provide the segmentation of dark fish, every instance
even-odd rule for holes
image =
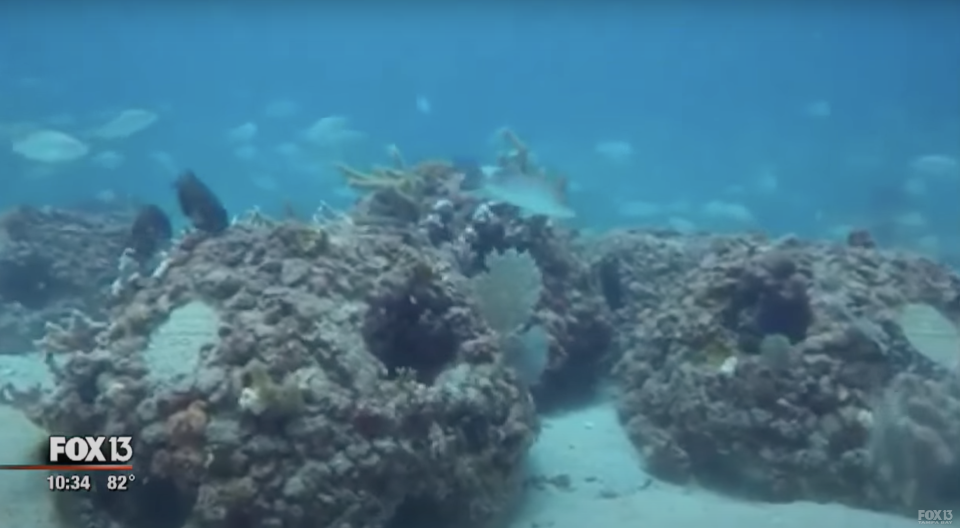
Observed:
[[[182,213],[190,219],[193,226],[198,230],[216,234],[226,230],[229,225],[229,218],[226,210],[217,196],[190,170],[186,170],[179,176],[174,185],[177,192],[177,197]]]
[[[459,190],[465,192],[478,190],[484,185],[485,176],[482,167],[478,161],[472,158],[464,156],[455,156],[452,160],[452,164],[455,170],[464,176],[459,183]]]
[[[153,256],[160,247],[172,238],[172,226],[168,215],[161,209],[155,205],[150,204],[141,208],[132,225],[128,236],[127,247],[133,249],[137,258],[141,260],[146,260]]]

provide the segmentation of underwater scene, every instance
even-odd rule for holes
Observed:
[[[957,2],[272,2],[77,2],[6,3],[0,10],[0,522],[3,528],[884,528],[953,524],[960,496],[960,8]]]

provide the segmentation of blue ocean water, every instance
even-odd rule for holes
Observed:
[[[35,2],[0,6],[0,211],[16,204],[64,206],[124,196],[177,210],[171,185],[178,170],[190,167],[222,197],[233,214],[254,205],[276,212],[286,201],[307,212],[323,201],[345,208],[353,200],[331,166],[339,160],[362,167],[387,161],[386,145],[397,144],[409,162],[438,157],[492,162],[499,147],[495,132],[507,125],[531,146],[540,162],[568,176],[576,226],[597,230],[636,225],[719,231],[757,229],[816,237],[836,236],[850,226],[874,227],[890,243],[960,262],[960,169],[960,6],[956,2],[790,3],[729,2],[632,5],[628,2],[460,2],[315,2],[141,2]],[[643,478],[611,411],[590,410],[551,422],[536,452],[545,468],[572,461],[574,482],[593,496],[606,491],[589,488],[598,470],[618,494]],[[669,494],[655,487],[647,507],[635,510],[625,501],[601,502],[591,508],[565,495],[555,516],[586,525],[613,511],[611,526],[634,524],[658,514],[683,527],[682,514],[739,525],[842,525],[833,509],[829,516],[729,502],[708,502],[686,492]],[[29,159],[16,149],[35,130],[55,130],[78,138],[90,151],[68,163]],[[152,114],[156,122],[126,137],[99,139],[94,131],[130,108]],[[308,132],[323,117],[342,116],[334,130],[319,147]],[[913,520],[860,517],[850,526],[902,526]],[[4,418],[8,435],[25,430]]]
[[[86,160],[50,168],[0,148],[1,203],[66,204],[106,194],[135,197],[172,207],[171,167],[190,167],[217,189],[231,209],[277,207],[286,200],[308,209],[321,200],[345,206],[350,201],[329,165],[339,156],[359,166],[385,160],[384,145],[398,144],[408,159],[463,156],[492,161],[495,151],[490,139],[496,129],[508,125],[533,147],[540,161],[568,175],[579,226],[598,229],[642,223],[713,229],[763,229],[824,237],[840,226],[886,221],[887,208],[922,220],[922,236],[935,237],[940,246],[960,245],[956,232],[960,175],[916,175],[910,164],[924,155],[947,161],[960,158],[960,6],[950,1],[915,3],[656,3],[643,7],[624,2],[432,3],[187,3],[131,2],[8,4],[0,9],[0,126],[5,144],[16,141],[24,123],[61,130],[78,137],[126,108],[146,109],[159,117],[151,127],[120,141],[90,142],[91,158],[104,149],[121,154],[125,162],[111,171]],[[319,118],[344,115],[363,138],[345,150],[297,165],[281,154],[302,139],[304,131]],[[227,138],[228,131],[246,123],[257,126],[252,148],[241,152]],[[264,117],[270,106],[288,111],[284,118]]]

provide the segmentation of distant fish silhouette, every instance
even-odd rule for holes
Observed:
[[[478,190],[482,187],[486,177],[480,164],[475,159],[465,156],[454,156],[452,159],[452,165],[455,170],[464,176],[459,183],[459,190],[465,192]]]
[[[476,194],[488,199],[513,205],[521,209],[524,213],[532,215],[541,215],[553,218],[573,218],[577,213],[566,204],[565,184],[563,180],[554,180],[542,175],[530,175],[511,168],[505,168],[494,171],[482,167],[488,175],[483,184]]]
[[[177,192],[177,197],[182,213],[190,219],[193,226],[200,231],[216,234],[225,230],[229,225],[229,218],[226,210],[217,196],[191,171],[187,170],[180,175],[174,185]]]
[[[155,205],[150,204],[141,208],[132,225],[128,237],[127,246],[134,250],[136,258],[140,260],[146,260],[153,256],[160,247],[172,238],[172,228],[170,220],[166,213]]]

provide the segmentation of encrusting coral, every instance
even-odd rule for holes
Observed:
[[[571,233],[552,226],[546,219],[524,217],[516,208],[487,202],[458,192],[461,175],[451,163],[435,161],[409,165],[397,149],[391,151],[392,168],[365,173],[341,167],[350,184],[370,191],[349,214],[322,209],[310,222],[293,215],[278,221],[259,211],[237,216],[223,230],[224,212],[209,188],[211,207],[184,206],[198,228],[173,241],[157,272],[136,274],[111,296],[103,324],[51,326],[47,345],[56,349],[56,390],[41,402],[34,416],[47,427],[70,434],[129,434],[135,437],[137,484],[132,493],[107,499],[94,492],[83,509],[83,522],[131,527],[150,521],[163,528],[259,526],[383,528],[418,519],[468,526],[480,526],[505,510],[522,480],[521,462],[538,431],[533,396],[505,359],[501,340],[481,314],[468,278],[485,272],[488,255],[513,251],[539,268],[542,293],[529,316],[549,357],[535,396],[543,408],[581,375],[584,387],[596,381],[594,371],[613,337],[606,307],[590,279],[591,269],[570,250]],[[526,147],[516,148],[510,159],[527,159]]]
[[[59,430],[90,433],[126,432],[136,437],[138,491],[112,499],[107,507],[93,502],[86,515],[130,526],[140,526],[153,501],[166,504],[164,526],[233,527],[243,518],[258,525],[310,526],[350,525],[376,527],[430,512],[438,520],[475,525],[502,511],[520,480],[520,460],[537,433],[537,422],[529,396],[498,359],[497,343],[468,302],[466,287],[445,271],[442,256],[428,245],[413,247],[391,234],[374,235],[351,226],[330,227],[340,233],[357,229],[356,235],[330,238],[323,252],[304,254],[296,227],[284,222],[267,227],[235,226],[218,236],[184,241],[171,252],[171,265],[162,280],[147,280],[113,315],[115,322],[134,312],[144,323],[120,332],[103,330],[99,349],[64,355],[56,393],[42,406],[42,419]],[[186,303],[199,301],[215,308],[222,320],[215,342],[197,343],[198,367],[159,383],[148,373],[143,351],[166,318]]]
[[[837,501],[864,508],[910,514],[925,504],[960,505],[960,475],[957,420],[960,398],[955,375],[906,337],[912,333],[897,316],[909,303],[930,303],[931,309],[956,320],[960,309],[953,301],[960,293],[960,277],[919,257],[881,251],[872,246],[811,243],[789,238],[771,241],[759,236],[724,236],[634,232],[614,234],[602,242],[596,267],[617,307],[623,352],[616,366],[621,416],[630,435],[643,454],[649,471],[658,477],[684,483],[694,482],[728,493],[766,501]]]
[[[284,419],[293,417],[304,411],[305,405],[303,397],[303,391],[300,386],[289,378],[280,383],[274,381],[266,366],[255,359],[246,367],[244,387],[241,391],[238,403],[241,409],[248,411],[257,416],[263,416],[273,419]]]
[[[863,231],[841,245],[747,235],[716,235],[634,230],[588,239],[542,215],[523,215],[515,204],[485,200],[461,189],[464,168],[444,161],[410,164],[393,148],[390,167],[364,172],[341,166],[348,184],[365,191],[352,211],[338,212],[323,204],[309,222],[293,214],[279,221],[255,209],[223,228],[217,206],[213,230],[191,232],[173,242],[159,270],[123,282],[120,295],[107,295],[130,221],[102,226],[103,216],[24,211],[7,224],[9,240],[0,245],[0,267],[38,260],[44,273],[61,281],[51,298],[0,284],[2,307],[17,306],[17,294],[42,307],[56,386],[35,408],[36,423],[65,434],[126,434],[135,436],[137,485],[127,495],[93,492],[63,510],[94,526],[177,528],[386,528],[412,524],[482,526],[504,512],[521,482],[522,462],[538,431],[537,414],[588,395],[607,378],[615,384],[621,419],[653,476],[768,501],[838,501],[857,507],[906,513],[936,505],[960,505],[957,429],[960,392],[949,356],[953,343],[916,338],[960,320],[960,276],[926,259],[879,249]],[[35,246],[64,232],[105,233],[103,247],[82,248],[91,260],[79,275],[53,262],[59,253]],[[527,145],[510,130],[500,133],[507,147],[498,167],[546,177]],[[545,355],[513,363],[502,334],[531,331],[531,342]],[[503,262],[524,264],[525,274],[501,274]],[[18,405],[34,396],[16,392]],[[98,288],[81,287],[93,276]]]

